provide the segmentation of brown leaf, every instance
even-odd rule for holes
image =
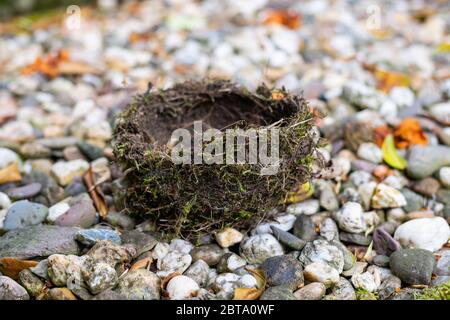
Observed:
[[[382,69],[377,69],[374,74],[378,82],[378,89],[386,93],[390,91],[394,87],[398,86],[407,87],[410,85],[410,77],[407,75],[399,72],[380,70]]]
[[[253,274],[257,281],[257,288],[236,288],[234,293],[234,297],[233,300],[257,300],[261,296],[265,289],[266,283],[266,277],[264,273],[265,272],[260,269],[255,269],[257,270],[249,269],[247,268],[246,270]]]
[[[14,163],[0,170],[0,185],[5,183],[21,181],[22,178],[18,167],[17,163]]]
[[[29,268],[34,267],[39,263],[35,261],[23,260],[22,260],[11,257],[2,257],[4,258],[0,258],[0,272],[5,275],[15,280],[18,279],[18,276],[21,271]]]
[[[87,187],[88,187],[88,191],[102,219],[103,218],[104,219],[108,213],[108,209],[106,203],[105,197],[102,191],[101,192],[100,184],[99,184],[95,182],[95,178],[91,166],[88,171],[83,175],[83,179]]]
[[[296,12],[288,10],[274,10],[268,13],[268,15],[264,22],[264,24],[269,25],[271,24],[282,25],[290,29],[297,29],[299,28],[301,24],[301,20],[300,15]]]
[[[154,260],[150,257],[146,257],[148,258],[144,258],[140,260],[139,260],[132,265],[129,271],[131,271],[141,269],[145,269],[149,268],[149,267],[153,261]]]
[[[413,145],[428,145],[428,139],[422,129],[418,120],[413,118],[406,118],[395,128],[394,134],[395,144],[397,148],[404,149],[409,147]]]
[[[376,127],[374,130],[374,137],[375,141],[374,142],[380,147],[382,146],[385,139],[390,133],[391,135],[391,130],[388,126],[384,125],[383,125]]]
[[[161,281],[160,290],[161,288],[161,293],[164,297],[168,297],[169,296],[166,290],[166,288],[171,279],[177,276],[181,275],[181,273],[177,272],[173,272],[169,274]]]

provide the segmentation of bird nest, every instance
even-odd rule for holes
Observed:
[[[311,164],[316,146],[311,134],[313,117],[305,100],[284,90],[271,90],[262,84],[254,93],[245,88],[224,80],[198,82],[188,81],[164,90],[154,90],[135,96],[124,112],[117,119],[114,136],[114,153],[125,172],[126,190],[126,209],[130,214],[153,218],[161,229],[170,232],[189,234],[206,232],[227,226],[249,226],[263,218],[265,213],[278,206],[284,205],[292,194],[297,192],[301,186],[311,178]],[[265,144],[265,157],[260,155]],[[255,151],[255,140],[259,149]],[[256,132],[257,140],[253,139]]]

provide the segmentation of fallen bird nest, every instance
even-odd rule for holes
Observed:
[[[311,178],[311,165],[316,145],[311,133],[313,117],[306,102],[302,97],[290,94],[284,90],[271,90],[262,84],[254,93],[228,81],[217,80],[197,82],[191,81],[178,84],[167,90],[154,90],[136,96],[117,120],[115,128],[114,149],[116,157],[126,173],[126,210],[131,214],[154,218],[160,228],[165,231],[185,234],[204,233],[226,226],[250,227],[272,209],[287,202],[290,196]],[[220,157],[222,152],[229,150],[225,144],[226,139],[209,139],[200,140],[201,149],[189,156],[190,161],[199,155],[202,163],[192,164],[174,163],[173,155],[185,155],[186,148],[180,152],[179,147],[183,145],[179,137],[173,138],[174,129],[186,129],[191,135],[187,140],[190,146],[196,142],[195,135],[199,133],[196,124],[200,119],[204,129],[217,128],[223,135],[230,134],[238,142],[231,156],[237,159],[240,146],[248,148],[242,164],[233,164],[227,161],[230,152],[226,153],[223,164],[219,161],[209,164],[204,162],[212,156]],[[268,156],[274,156],[271,143],[276,141],[274,128],[279,131],[279,162],[261,163],[258,155],[258,163],[250,162],[251,139],[238,140],[244,132],[267,133],[267,139],[257,142],[267,142]],[[216,146],[215,152],[206,153],[207,147]]]

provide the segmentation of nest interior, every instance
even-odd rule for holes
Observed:
[[[169,89],[152,91],[136,96],[116,122],[114,137],[114,151],[117,159],[125,171],[127,194],[125,208],[131,214],[154,218],[160,228],[168,232],[191,234],[203,233],[226,226],[249,226],[258,221],[273,208],[286,202],[287,197],[311,177],[310,165],[314,158],[315,143],[311,136],[312,115],[306,102],[302,97],[290,94],[283,89],[275,91],[261,85],[254,93],[245,88],[224,80],[210,80],[197,82],[191,81],[178,84]],[[227,129],[252,129],[279,128],[279,156],[281,160],[278,172],[272,175],[261,175],[261,164],[176,164],[172,161],[168,142],[173,131],[180,128],[192,129],[196,120],[202,120],[203,130],[214,128],[223,131]]]

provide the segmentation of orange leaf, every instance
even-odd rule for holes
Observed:
[[[0,272],[5,275],[13,279],[18,279],[18,276],[21,271],[29,268],[34,267],[39,263],[35,261],[23,260],[22,260],[11,257],[2,257],[4,258],[0,258]]]
[[[292,11],[286,10],[274,10],[269,13],[269,14],[266,19],[265,18],[264,24],[269,25],[271,24],[282,25],[290,29],[297,29],[300,27],[301,23],[300,15],[297,13]]]
[[[378,89],[386,93],[390,91],[394,87],[398,86],[407,87],[410,85],[410,78],[406,75],[402,73],[398,72],[388,71],[377,69],[374,73],[376,79],[378,83]]]
[[[153,260],[151,257],[146,257],[148,258],[144,258],[140,260],[139,260],[132,265],[129,271],[130,271],[147,268],[149,267]]]
[[[375,143],[380,147],[381,147],[387,135],[391,134],[391,130],[388,126],[384,125],[383,125],[376,127],[374,130]]]
[[[18,163],[14,163],[0,170],[0,184],[4,184],[5,183],[21,181],[22,178],[17,164]]]
[[[421,127],[419,122],[413,118],[405,118],[396,128],[394,132],[395,143],[398,148],[403,149],[407,148],[413,145],[428,145],[428,140]]]
[[[255,288],[236,288],[234,294],[234,299],[232,300],[256,300],[261,296],[265,289],[266,283],[266,277],[263,271],[259,269],[255,270],[249,269],[245,269],[248,271],[253,274],[257,281],[257,287]]]

